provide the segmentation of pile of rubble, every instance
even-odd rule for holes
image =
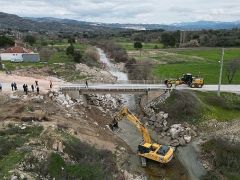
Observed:
[[[71,98],[68,94],[64,95],[64,94],[57,92],[59,93],[53,92],[52,91],[49,95],[49,97],[53,99],[53,97],[55,101],[59,104],[67,107],[71,107],[75,104],[71,99]]]
[[[81,64],[76,64],[76,70],[80,72],[81,74],[82,75],[88,77],[92,77],[94,78],[90,80],[94,82],[99,82],[112,83],[116,82],[117,78],[110,73],[110,72],[94,67],[89,67],[85,64],[83,64],[79,63]]]
[[[147,124],[149,126],[159,135],[163,138],[172,146],[176,147],[181,145],[182,146],[186,145],[188,143],[193,139],[191,138],[197,136],[196,129],[193,125],[190,125],[186,123],[182,124],[174,124],[170,125],[167,120],[169,114],[162,111],[156,114],[155,111],[159,111],[159,104],[164,103],[166,99],[170,96],[170,92],[166,92],[145,106],[143,109],[145,113],[149,118],[146,118]]]
[[[113,98],[113,96],[109,94],[103,95],[93,94],[91,94],[87,96],[87,101],[88,99],[89,104],[96,106],[101,107],[106,110],[114,110],[121,106],[122,102],[122,100],[121,96],[119,96],[115,95]]]
[[[192,137],[198,136],[197,135],[197,133],[192,129],[195,129],[195,127],[190,125],[186,123],[182,124],[177,124],[169,125],[167,119],[169,114],[162,111],[161,111],[157,114],[153,115],[148,119],[147,124],[148,125],[158,133],[161,137],[169,137],[167,138],[170,145],[175,147],[180,145],[183,146],[191,141]]]

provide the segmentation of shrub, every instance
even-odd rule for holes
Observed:
[[[201,118],[203,109],[199,100],[193,92],[184,90],[182,91],[175,90],[170,94],[172,95],[168,98],[164,104],[160,104],[156,107],[155,107],[157,111],[161,111],[161,110],[165,111],[169,113],[169,120],[176,122],[177,121],[188,121],[192,123],[194,123],[198,121]]]
[[[96,48],[90,47],[86,49],[85,52],[85,57],[86,61],[94,61],[98,62],[100,59],[99,53],[97,52]]]
[[[227,177],[229,179],[239,179],[240,177],[240,145],[235,144],[235,145],[229,142],[221,140],[222,139],[213,139],[203,144],[203,150],[208,154],[209,158],[208,158],[215,167],[213,168],[215,168],[214,172],[211,172],[207,174],[208,175],[203,178],[205,179],[209,179],[209,177],[214,177],[218,179],[223,176]]]

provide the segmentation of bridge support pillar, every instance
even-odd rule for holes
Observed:
[[[80,90],[79,93],[79,95],[83,102],[83,106],[86,107],[88,106],[87,97],[87,95],[86,94],[82,94]]]

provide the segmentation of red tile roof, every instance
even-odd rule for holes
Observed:
[[[7,49],[2,53],[32,53],[33,51],[32,50],[21,47],[12,47]]]

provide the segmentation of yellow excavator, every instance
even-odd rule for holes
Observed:
[[[146,166],[146,159],[148,159],[159,162],[165,164],[169,162],[170,162],[173,157],[173,153],[174,151],[172,147],[155,143],[152,143],[150,136],[147,129],[144,126],[140,121],[134,114],[129,111],[127,107],[123,107],[115,116],[113,121],[109,126],[114,132],[116,129],[120,129],[118,127],[118,122],[125,118],[125,117],[136,126],[142,135],[143,137],[143,142],[138,145],[138,154],[141,158],[142,166]]]

